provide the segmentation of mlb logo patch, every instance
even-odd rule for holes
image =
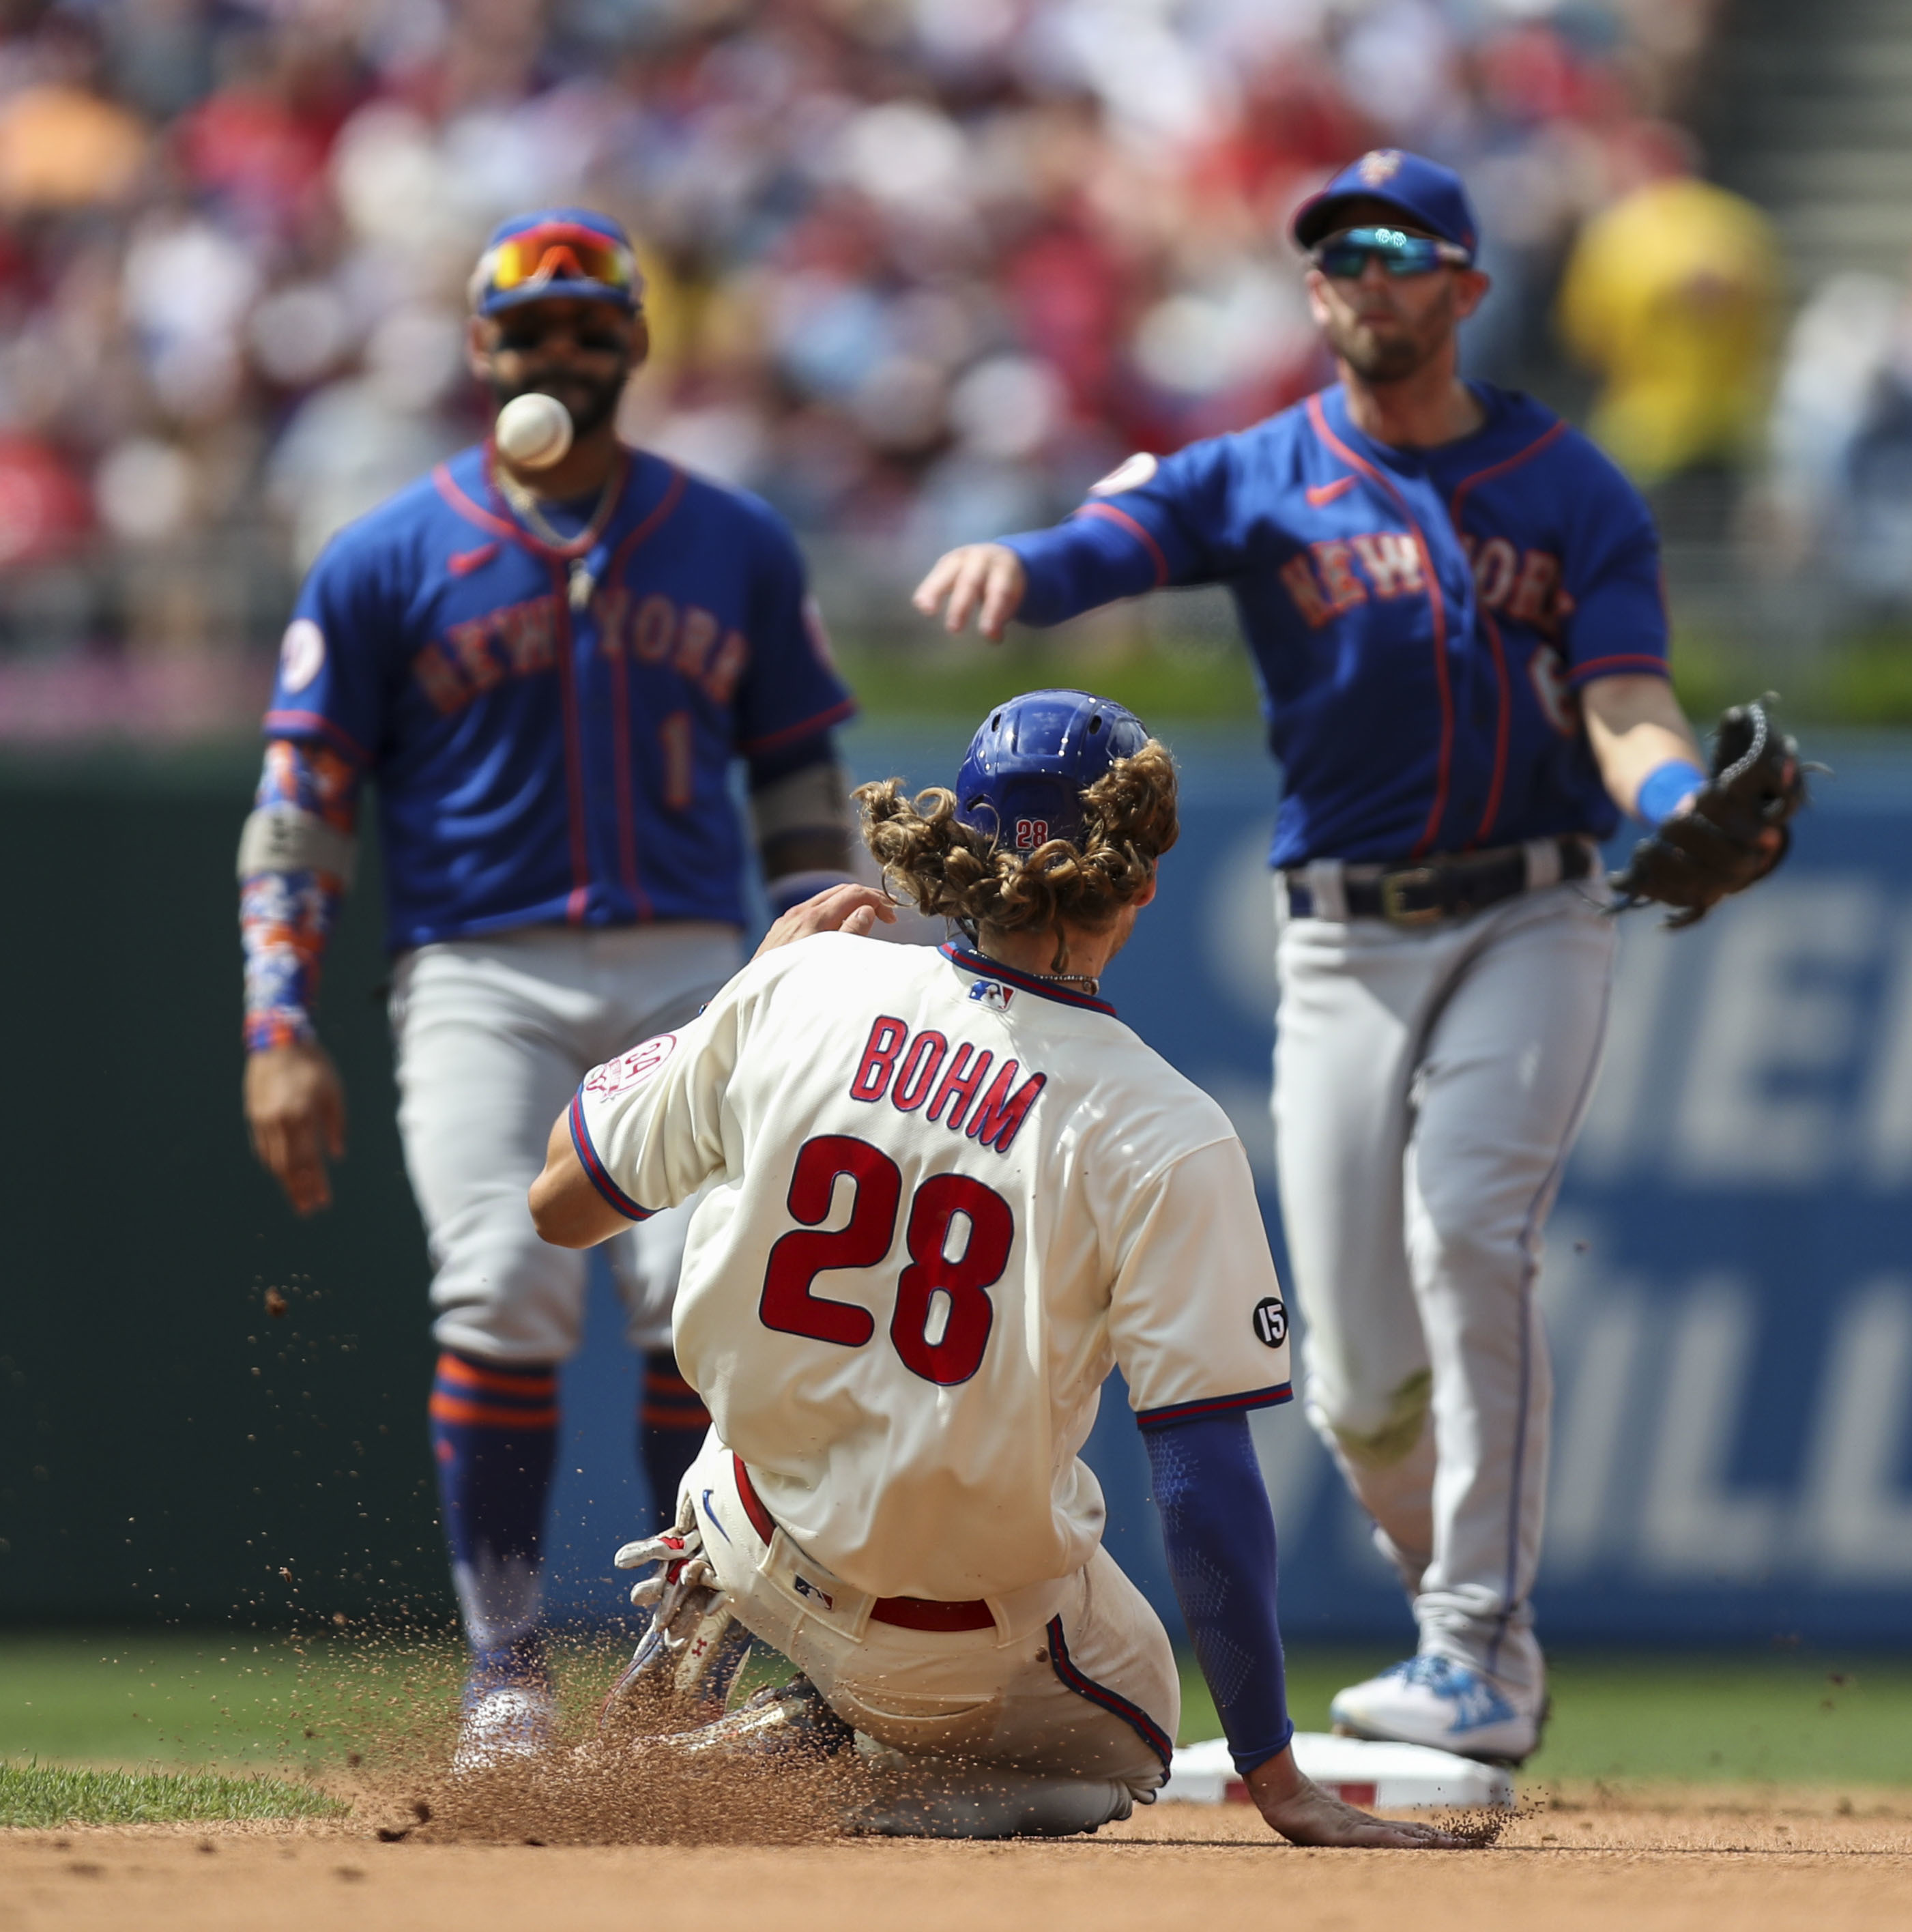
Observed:
[[[1014,996],[1011,989],[998,982],[988,980],[979,980],[972,986],[968,996],[972,1001],[978,1002],[999,1012],[1007,1011]]]
[[[1050,835],[1048,821],[1035,818],[1020,818],[1014,822],[1013,848],[1019,851],[1032,851],[1049,841]]]
[[[831,1594],[820,1588],[800,1574],[793,1572],[792,1577],[793,1587],[799,1594],[818,1600],[827,1609],[834,1609],[834,1600]]]

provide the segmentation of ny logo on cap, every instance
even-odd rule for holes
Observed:
[[[1402,158],[1398,150],[1386,149],[1371,152],[1362,158],[1357,166],[1361,180],[1368,187],[1380,188],[1401,170]]]

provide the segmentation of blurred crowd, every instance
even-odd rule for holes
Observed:
[[[289,584],[332,530],[482,428],[461,355],[464,282],[483,235],[502,214],[539,203],[582,201],[619,214],[642,241],[656,351],[626,404],[629,436],[765,494],[793,518],[826,569],[888,585],[944,544],[1050,518],[1121,456],[1244,423],[1302,394],[1323,376],[1283,232],[1291,206],[1332,170],[1371,145],[1409,146],[1458,165],[1479,199],[1497,290],[1469,340],[1479,372],[1513,378],[1548,352],[1555,294],[1575,237],[1659,193],[1661,224],[1711,225],[1746,280],[1749,242],[1706,196],[1676,128],[1713,27],[1713,0],[0,0],[0,656],[68,646],[185,654],[276,633]],[[1643,475],[1746,441],[1746,422],[1690,423],[1677,449],[1641,442],[1665,398],[1627,399],[1622,309],[1642,272],[1640,220],[1569,273],[1560,322],[1608,382],[1605,430]]]

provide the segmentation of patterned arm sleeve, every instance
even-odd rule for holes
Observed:
[[[244,1044],[250,1052],[316,1038],[313,1016],[325,949],[349,878],[361,777],[356,768],[322,744],[274,739],[267,746],[262,776],[240,853],[240,922],[244,962]]]

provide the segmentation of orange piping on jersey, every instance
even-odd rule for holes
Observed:
[[[550,562],[558,632],[557,656],[565,736],[568,820],[573,886],[567,898],[565,916],[567,923],[581,924],[587,905],[589,882],[589,862],[583,786],[581,733],[577,711],[574,646],[565,570],[555,557]]]
[[[1498,715],[1497,722],[1495,765],[1486,809],[1470,845],[1477,846],[1485,841],[1499,807],[1504,784],[1510,727],[1511,692],[1503,642],[1490,615],[1483,607],[1480,614],[1487,627],[1493,651],[1498,682]],[[1516,469],[1551,446],[1568,427],[1564,419],[1558,419],[1545,433],[1513,455],[1464,477],[1454,488],[1449,501],[1449,520],[1459,538],[1461,506],[1470,491],[1477,485]]]
[[[1569,675],[1570,682],[1578,683],[1590,681],[1589,674],[1601,676],[1619,674],[1620,668],[1634,674],[1643,672],[1667,677],[1671,674],[1665,658],[1647,652],[1611,655],[1590,661],[1571,668]]]
[[[1511,694],[1506,658],[1502,638],[1491,614],[1482,607],[1479,614],[1491,644],[1498,685],[1498,700],[1494,770],[1485,807],[1470,847],[1484,844],[1500,808],[1507,766],[1510,730]]]
[[[613,751],[621,873],[640,919],[650,919],[653,909],[640,884],[633,796],[633,764],[630,741],[631,724],[628,674],[622,650],[611,652],[613,720]],[[673,512],[685,492],[685,472],[671,464],[670,480],[657,505],[620,542],[605,571],[604,582],[616,586],[630,554],[647,540]]]
[[[623,881],[639,918],[649,920],[653,910],[638,880],[635,820],[632,796],[634,783],[628,673],[623,651],[620,649],[610,654],[613,716],[613,746],[620,868]]]
[[[604,580],[607,584],[614,583],[631,551],[647,540],[675,509],[685,490],[685,473],[675,465],[670,465],[671,478],[658,504],[620,542],[606,570]]]
[[[818,733],[854,716],[858,708],[855,698],[848,698],[811,717],[757,739],[738,742],[736,751],[747,757],[757,755]]]
[[[472,500],[451,476],[448,463],[440,462],[432,472],[433,483],[441,496],[456,512],[493,534],[509,538],[544,560],[566,562],[586,554],[602,533],[586,529],[575,538],[557,546],[544,542],[514,519],[501,515]],[[612,503],[607,513],[607,522],[614,514],[633,467],[622,444],[616,451],[616,466],[612,484]],[[484,471],[487,480],[491,477],[496,446],[489,438],[483,446]]]
[[[262,728],[271,736],[290,739],[294,734],[316,733],[351,760],[362,767],[369,768],[373,762],[371,755],[334,722],[319,713],[298,710],[275,710],[266,713]]]
[[[1152,560],[1156,577],[1155,587],[1162,587],[1168,583],[1170,574],[1166,557],[1151,532],[1137,519],[1114,506],[1104,503],[1092,503],[1082,506],[1073,515],[1080,518],[1098,518],[1112,521],[1136,538],[1143,544]]]
[[[1404,496],[1392,479],[1341,442],[1327,424],[1317,392],[1307,400],[1309,420],[1317,436],[1350,467],[1381,485],[1395,501],[1416,544],[1425,574],[1434,631],[1435,667],[1441,718],[1441,730],[1434,799],[1424,830],[1409,856],[1422,856],[1434,845],[1445,812],[1449,786],[1454,733],[1453,706],[1446,658],[1446,621],[1442,588],[1423,532],[1409,509]]]
[[[1521,465],[1542,452],[1565,432],[1568,426],[1564,419],[1559,419],[1537,439],[1510,457],[1469,475],[1458,484],[1449,497],[1449,513],[1458,533],[1461,507],[1466,496],[1477,485]]]

